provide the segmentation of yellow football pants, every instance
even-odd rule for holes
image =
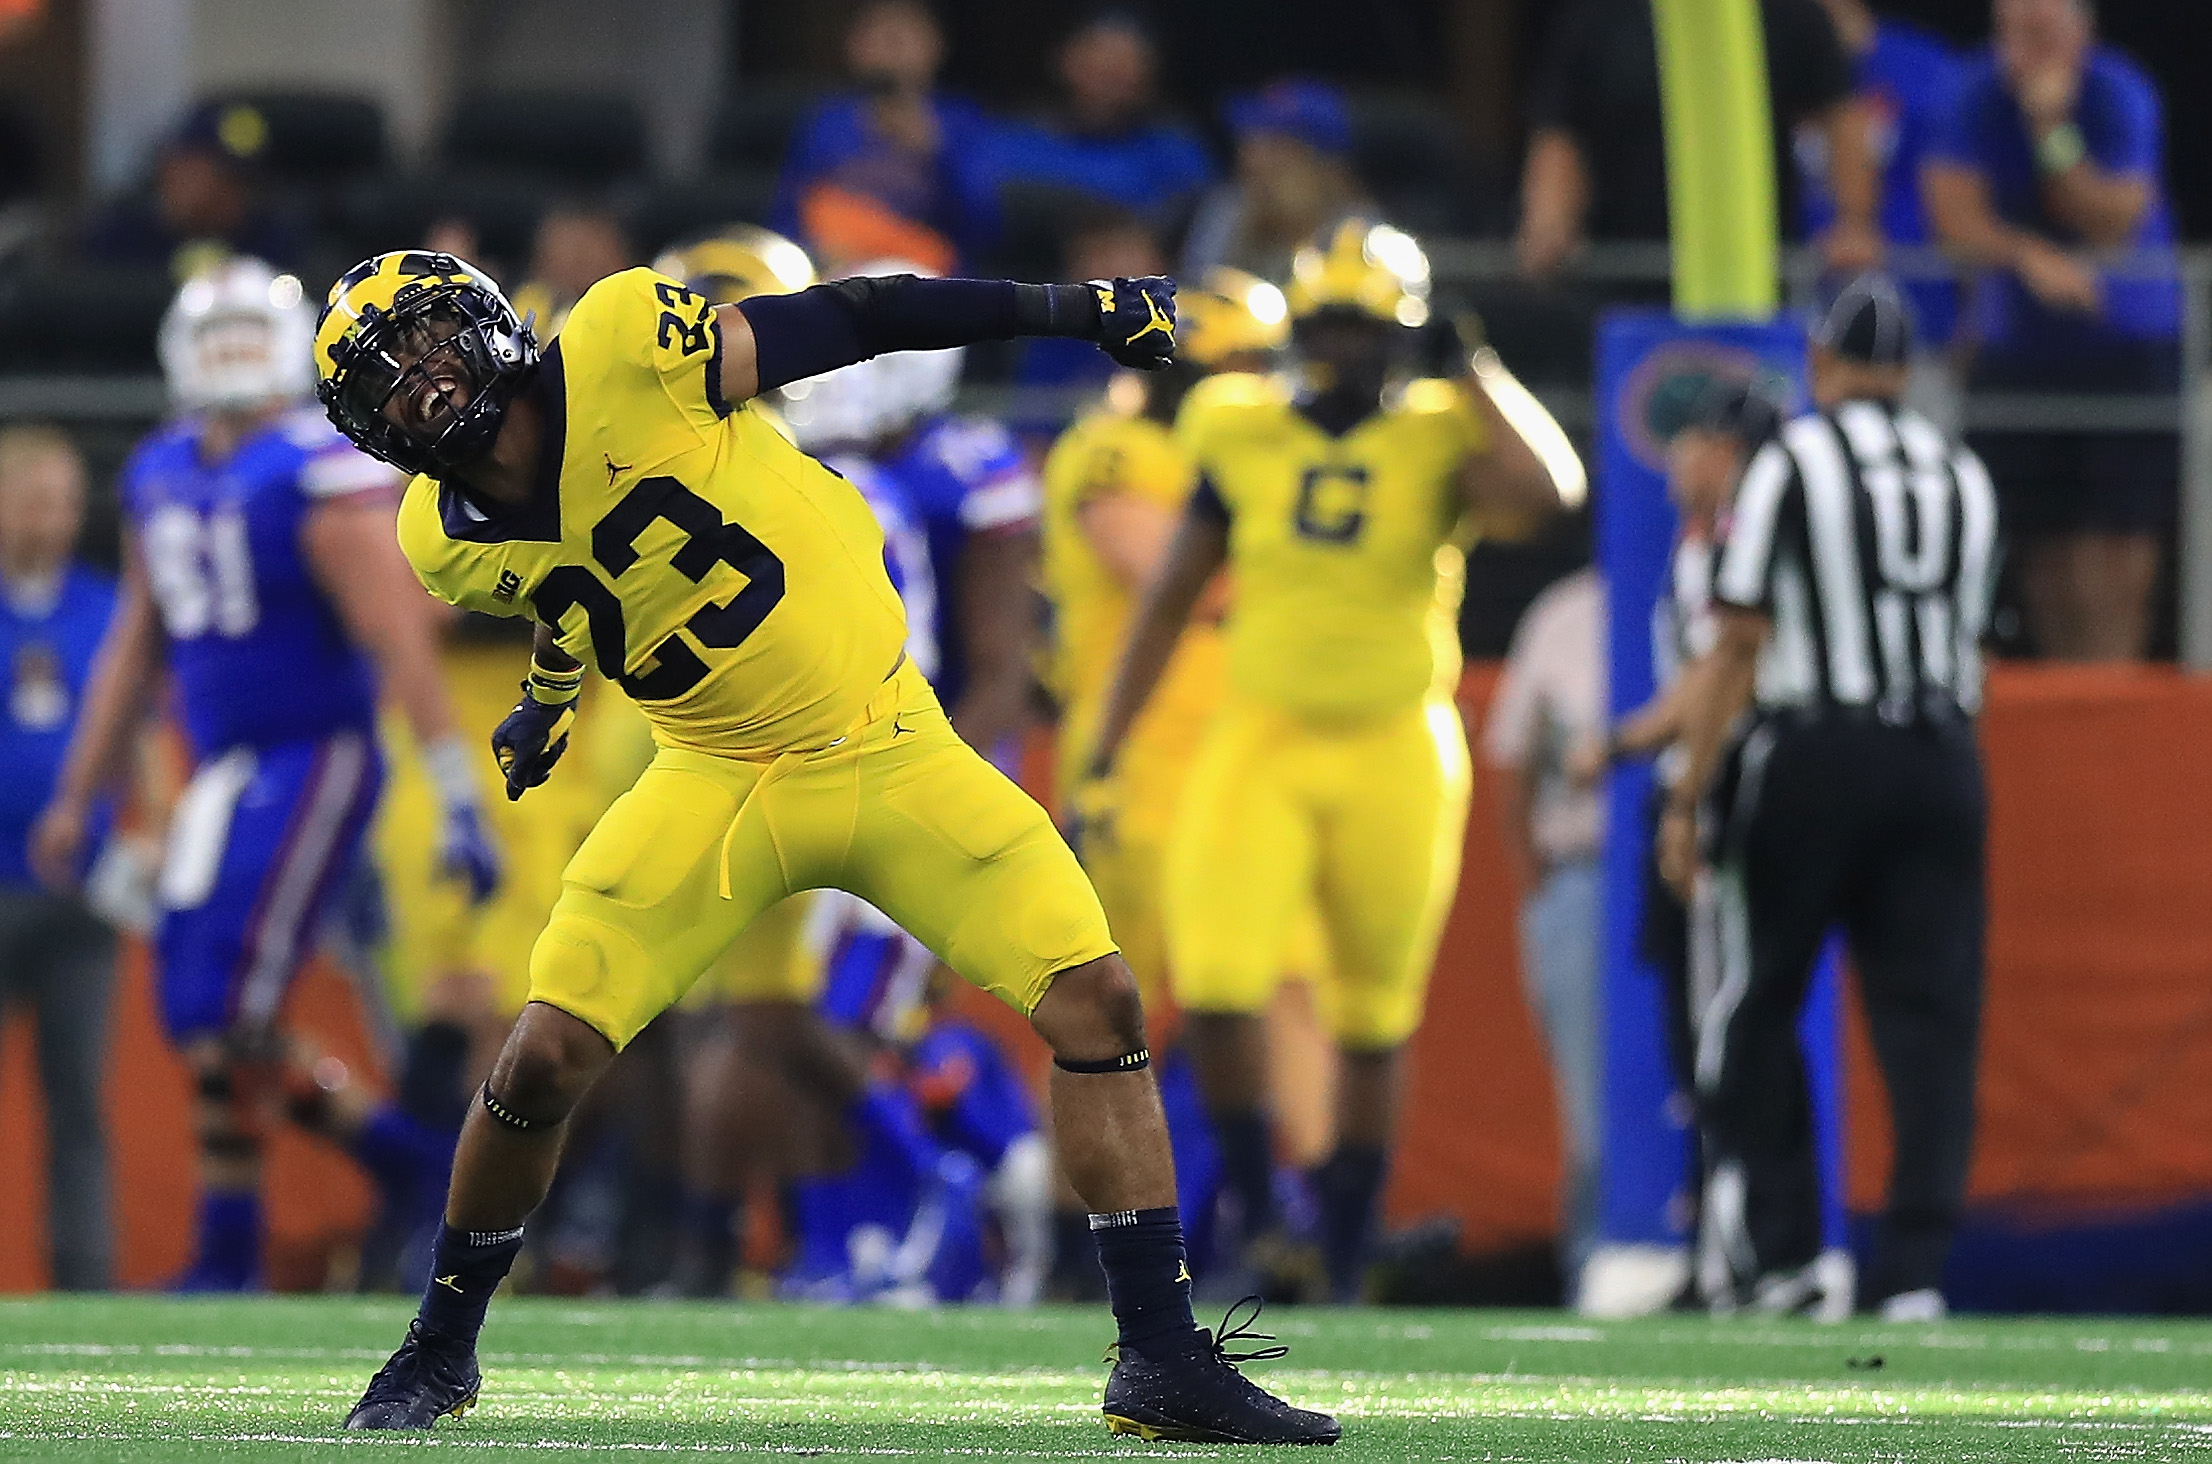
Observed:
[[[1043,810],[954,734],[932,691],[912,665],[901,665],[848,733],[827,747],[758,763],[663,747],[633,788],[610,808],[566,869],[562,895],[532,954],[530,997],[567,1010],[621,1048],[658,1013],[675,1003],[758,915],[797,890],[843,888],[878,907],[966,979],[1027,1013],[1058,973],[1115,950],[1095,893]]]
[[[1302,905],[1317,906],[1334,970],[1322,1002],[1338,1040],[1348,1048],[1379,1049],[1402,1043],[1419,1026],[1431,967],[1458,881],[1472,773],[1457,707],[1441,698],[1384,719],[1347,726],[1316,725],[1283,711],[1238,698],[1223,707],[1197,751],[1167,854],[1164,912],[1173,991],[1187,1011],[1256,1015],[1266,1008],[1282,975],[1286,937]]]

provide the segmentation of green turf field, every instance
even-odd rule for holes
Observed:
[[[402,1331],[409,1309],[393,1302],[319,1298],[204,1301],[136,1298],[0,1301],[0,1460],[314,1460],[425,1446],[468,1461],[774,1453],[824,1458],[1211,1455],[1246,1452],[1109,1439],[1098,1418],[1105,1316],[1089,1311],[893,1313],[779,1307],[517,1301],[496,1308],[484,1343],[484,1406],[426,1439],[345,1437],[334,1426]],[[1259,1373],[1298,1403],[1334,1409],[1346,1422],[1338,1458],[1563,1461],[2103,1461],[2212,1457],[2212,1324],[1961,1322],[1930,1328],[1657,1320],[1593,1325],[1552,1313],[1284,1311],[1267,1318],[1295,1351]]]

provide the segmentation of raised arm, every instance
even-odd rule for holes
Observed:
[[[1515,238],[1516,256],[1523,275],[1542,281],[1555,275],[1581,245],[1591,192],[1588,171],[1580,146],[1572,134],[1562,128],[1539,128],[1531,135],[1523,177],[1521,222]]]
[[[2099,309],[2102,294],[2095,272],[2055,243],[2003,221],[1991,202],[1986,180],[1979,171],[1956,162],[1939,160],[1924,165],[1921,181],[1924,203],[1938,238],[1947,250],[1971,266],[2012,270],[2035,295],[2049,306],[2089,313]]]
[[[1548,412],[1507,369],[1495,351],[1485,347],[1473,353],[1461,382],[1485,428],[1485,446],[1467,456],[1460,469],[1460,484],[1468,506],[1478,513],[1521,518],[1546,516],[1582,504],[1587,488],[1586,474],[1568,439]]]
[[[395,510],[387,495],[360,492],[316,503],[302,526],[302,546],[311,572],[330,599],[352,642],[366,652],[376,667],[382,691],[397,703],[413,732],[441,804],[442,863],[447,872],[466,881],[475,900],[486,899],[498,885],[499,863],[484,829],[472,757],[460,735],[437,659],[437,606],[422,589],[397,547]]]
[[[101,647],[53,797],[31,831],[29,856],[34,871],[43,884],[56,890],[74,887],[93,801],[123,782],[162,669],[162,634],[136,536],[126,535],[120,597]]]
[[[934,350],[1028,336],[1064,336],[1094,341],[1120,365],[1157,370],[1173,359],[1175,319],[1173,281],[1157,277],[1074,284],[1024,284],[1001,280],[929,279],[900,275],[847,279],[790,294],[759,296],[715,311],[722,338],[721,386],[724,399],[735,402],[884,353],[908,350]]]
[[[1879,223],[1880,184],[1870,139],[1875,122],[1868,104],[1854,97],[1835,103],[1813,119],[1828,144],[1830,186],[1837,212],[1834,221],[1818,243],[1827,269],[1852,275],[1879,266],[1886,246]]]

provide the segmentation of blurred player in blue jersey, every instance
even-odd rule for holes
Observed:
[[[116,785],[164,674],[196,768],[171,817],[155,944],[159,1006],[165,1028],[194,1074],[202,1190],[196,1259],[180,1285],[210,1291],[249,1289],[260,1280],[260,1161],[270,1124],[281,1117],[348,1148],[374,1176],[393,1212],[434,1220],[453,1143],[358,1087],[335,1059],[317,1058],[277,1035],[285,994],[312,952],[332,894],[358,856],[382,780],[373,722],[380,683],[406,713],[440,789],[444,864],[481,899],[495,887],[499,866],[476,803],[474,753],[458,740],[435,658],[435,608],[415,584],[395,545],[396,474],[351,446],[309,405],[313,316],[296,279],[240,258],[184,285],[161,327],[161,360],[179,415],[138,446],[120,480],[125,542],[122,594],[54,799],[33,832],[33,859],[49,884],[69,882],[97,798]]]

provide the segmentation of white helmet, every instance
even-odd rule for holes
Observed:
[[[160,328],[159,353],[170,393],[175,405],[185,411],[237,410],[269,402],[305,399],[316,381],[313,360],[314,312],[305,301],[300,280],[255,259],[238,256],[186,281],[168,310]]]
[[[965,353],[957,348],[889,353],[784,387],[784,415],[800,448],[811,453],[869,444],[904,430],[918,420],[949,407],[956,393]],[[888,259],[869,263],[851,272],[853,276],[908,274],[930,277],[934,272],[910,262]]]

